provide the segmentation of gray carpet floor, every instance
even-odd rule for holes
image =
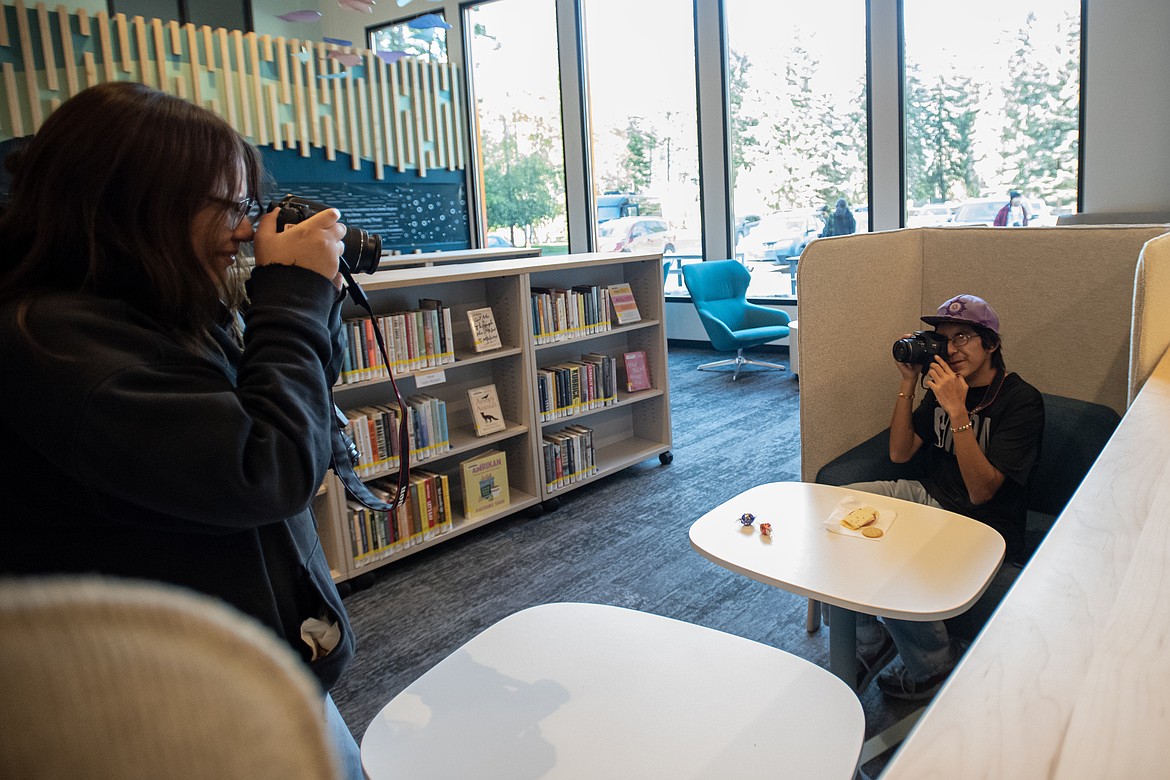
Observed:
[[[806,600],[720,568],[694,552],[686,534],[691,523],[709,509],[752,486],[769,481],[799,480],[799,383],[787,372],[747,372],[733,383],[729,373],[698,372],[696,366],[723,356],[709,350],[671,344],[669,358],[674,461],[667,466],[654,459],[565,494],[559,509],[533,518],[521,512],[380,569],[366,588],[356,588],[345,599],[360,644],[355,660],[332,696],[358,740],[380,708],[410,683],[479,632],[508,615],[533,605],[564,601],[608,604],[657,614],[717,629],[777,647],[828,668],[828,628],[811,635],[805,632]],[[914,710],[914,706],[885,699],[873,684],[861,695],[869,738]],[[888,755],[862,767],[870,777],[879,773]]]

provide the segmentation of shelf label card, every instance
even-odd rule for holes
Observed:
[[[436,371],[430,372],[415,375],[416,388],[422,388],[445,383],[446,378],[444,369]]]

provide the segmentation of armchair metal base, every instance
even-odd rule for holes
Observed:
[[[734,365],[733,381],[737,379],[741,369],[745,365],[751,365],[758,366],[764,369],[768,369],[787,370],[785,365],[750,359],[743,356],[743,349],[739,348],[735,358],[731,358],[700,365],[697,370],[709,370],[720,367]]]

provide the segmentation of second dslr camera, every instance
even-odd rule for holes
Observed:
[[[925,373],[933,363],[936,355],[946,360],[949,339],[934,331],[917,331],[912,336],[900,339],[894,342],[892,349],[894,359],[901,363],[919,365]]]

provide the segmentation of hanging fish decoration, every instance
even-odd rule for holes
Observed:
[[[328,58],[333,59],[348,67],[352,67],[357,65],[363,60],[359,54],[345,53],[334,50],[329,52]]]
[[[322,17],[322,12],[313,10],[299,10],[279,15],[276,17],[282,20],[290,22],[318,22]]]
[[[407,26],[413,29],[421,30],[425,29],[440,28],[445,30],[451,29],[452,25],[447,22],[438,14],[430,13],[412,19],[407,22]]]
[[[403,51],[378,51],[375,55],[388,64],[393,64],[403,58],[409,56],[407,52]]]

